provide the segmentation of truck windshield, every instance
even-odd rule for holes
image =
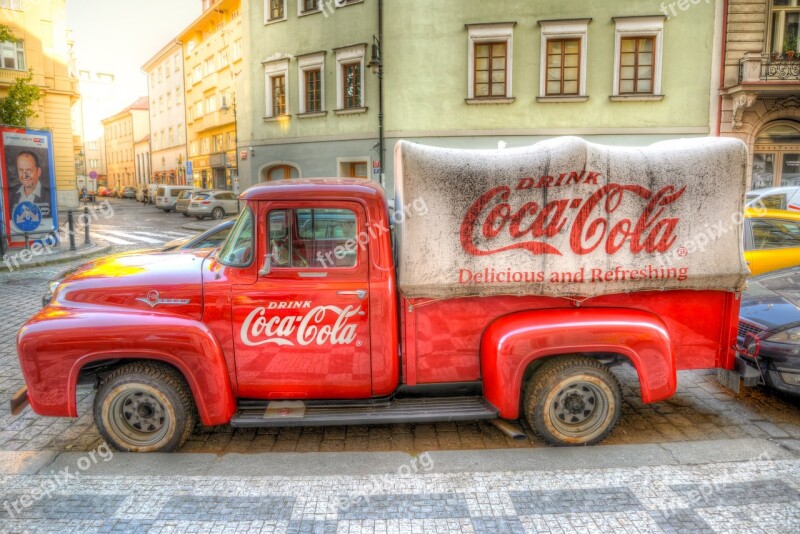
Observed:
[[[246,207],[239,217],[218,255],[218,261],[226,265],[236,267],[243,267],[250,264],[254,255],[254,241],[253,236],[254,232],[253,215],[250,208]]]

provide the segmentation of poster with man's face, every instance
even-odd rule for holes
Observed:
[[[54,198],[55,190],[51,152],[52,148],[50,132],[22,131],[3,130],[2,135],[2,164],[4,172],[5,207],[3,214],[6,221],[5,228],[15,234],[30,233],[29,240],[45,239],[47,231],[54,229],[56,225],[56,212]],[[24,243],[24,235],[13,235],[10,243]]]

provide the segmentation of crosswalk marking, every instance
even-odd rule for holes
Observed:
[[[160,245],[178,238],[188,237],[194,235],[194,232],[164,231],[155,232],[140,230],[126,230],[118,229],[118,227],[98,225],[92,228],[91,233],[97,238],[108,242],[114,245],[139,245],[143,244],[152,245]]]
[[[92,235],[97,238],[108,242],[112,244],[119,245],[130,245],[134,244],[133,242],[106,235],[92,231]]]

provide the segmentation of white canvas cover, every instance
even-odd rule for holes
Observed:
[[[742,254],[742,218],[745,183],[746,145],[731,138],[697,138],[660,142],[644,148],[605,146],[570,137],[547,140],[528,147],[496,150],[466,150],[437,148],[401,141],[395,151],[396,214],[414,202],[428,206],[424,215],[408,216],[396,225],[398,252],[398,286],[406,297],[444,298],[479,295],[537,295],[585,297],[625,292],[680,289],[740,291],[749,272]]]

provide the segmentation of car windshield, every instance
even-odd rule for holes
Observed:
[[[223,246],[218,256],[219,261],[226,265],[237,267],[249,265],[253,257],[254,251],[254,242],[253,215],[251,210],[248,206],[242,213],[235,224]]]

